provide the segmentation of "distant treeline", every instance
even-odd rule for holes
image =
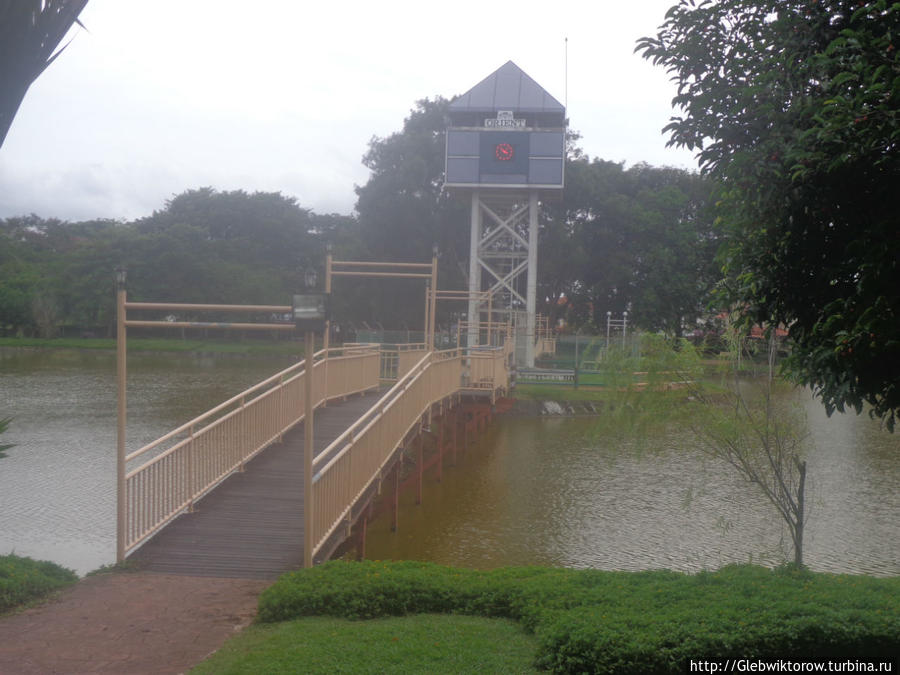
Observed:
[[[192,189],[172,198],[150,216],[130,222],[99,220],[71,223],[34,215],[0,219],[0,336],[112,335],[115,323],[114,268],[127,267],[129,300],[242,304],[290,304],[291,295],[303,289],[304,270],[314,266],[322,275],[327,244],[332,244],[336,259],[429,262],[435,242],[440,250],[439,288],[465,288],[469,245],[468,205],[441,190],[445,100],[421,101],[405,122],[403,130],[385,138],[374,138],[362,162],[372,171],[366,184],[357,188],[358,203],[354,215],[317,214],[280,193],[221,192],[211,188]],[[627,309],[633,325],[678,334],[704,312],[709,290],[718,278],[708,182],[696,174],[677,169],[639,165],[632,168],[583,156],[571,137],[564,199],[543,206],[540,225],[538,310],[573,325],[604,325],[607,310],[618,314]],[[418,330],[423,322],[424,286],[415,280],[335,280],[334,305],[336,319],[352,325]],[[465,306],[440,305],[438,322],[449,326]]]

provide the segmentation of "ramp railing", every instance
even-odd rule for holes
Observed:
[[[246,462],[304,419],[304,381],[308,362],[304,360],[264,380],[125,457],[130,467],[144,461],[126,473],[126,508],[125,549],[130,551],[148,539],[183,511],[192,509],[194,503],[231,473],[242,468]],[[372,389],[378,387],[380,356],[377,345],[357,345],[350,347],[321,350],[314,355],[312,374],[313,378],[314,406],[319,406],[329,399]]]
[[[127,456],[126,491],[125,550],[131,552],[200,499],[233,472],[304,419],[306,364],[305,360],[283,370],[168,433]],[[508,365],[513,343],[508,339],[503,346],[469,350],[457,349],[425,353],[417,348],[399,350],[400,355],[420,357],[410,366],[397,364],[405,372],[379,401],[313,459],[311,525],[314,559],[341,523],[349,523],[354,504],[379,480],[393,455],[431,406],[462,390],[490,391],[491,398],[508,387]],[[330,399],[377,388],[382,367],[379,345],[347,345],[315,353],[312,371],[315,408]]]
[[[314,459],[313,466],[312,488],[314,505],[312,523],[313,560],[337,528],[349,520],[353,505],[380,478],[390,459],[408,434],[431,405],[458,391],[460,387],[461,359],[458,350],[426,354],[369,410]]]

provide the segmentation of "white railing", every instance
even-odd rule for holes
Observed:
[[[126,508],[125,549],[131,550],[154,534],[225,478],[303,419],[306,364],[305,360],[272,376],[125,457],[130,465],[142,463],[126,473]],[[316,353],[313,369],[314,406],[319,406],[328,399],[364,391],[378,386],[380,353],[371,345],[360,345],[352,348],[322,350]]]
[[[407,435],[433,404],[460,390],[463,357],[458,349],[425,354],[379,401],[314,459],[312,484],[314,505],[312,523],[313,559],[336,529],[350,518],[352,507],[382,474],[387,464]]]
[[[126,473],[126,551],[139,546],[268,445],[303,420],[306,362],[300,362],[269,378],[127,456],[130,465],[144,462]],[[469,351],[457,349],[427,353],[415,348],[398,351],[408,359],[419,357],[413,365],[397,362],[402,376],[382,398],[313,460],[311,529],[314,557],[341,523],[349,520],[355,502],[377,481],[399,446],[432,405],[462,390],[489,390],[492,396],[508,388],[508,364],[513,344],[509,339],[503,347]],[[315,407],[333,398],[377,388],[382,358],[377,345],[346,346],[317,352],[312,372]]]

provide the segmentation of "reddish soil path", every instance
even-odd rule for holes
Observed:
[[[220,647],[226,639],[251,622],[256,613],[258,595],[271,581],[179,576],[135,572],[102,574],[84,579],[55,598],[39,606],[0,619],[0,673],[6,675],[106,673],[127,674],[183,673]]]

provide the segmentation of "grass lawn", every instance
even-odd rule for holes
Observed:
[[[311,617],[275,624],[253,626],[227,643],[224,648],[191,672],[195,675],[209,674],[282,673],[388,673],[393,675],[439,673],[517,674],[537,672],[532,664],[537,640],[513,621],[472,616],[421,614],[360,621],[322,617]]]

